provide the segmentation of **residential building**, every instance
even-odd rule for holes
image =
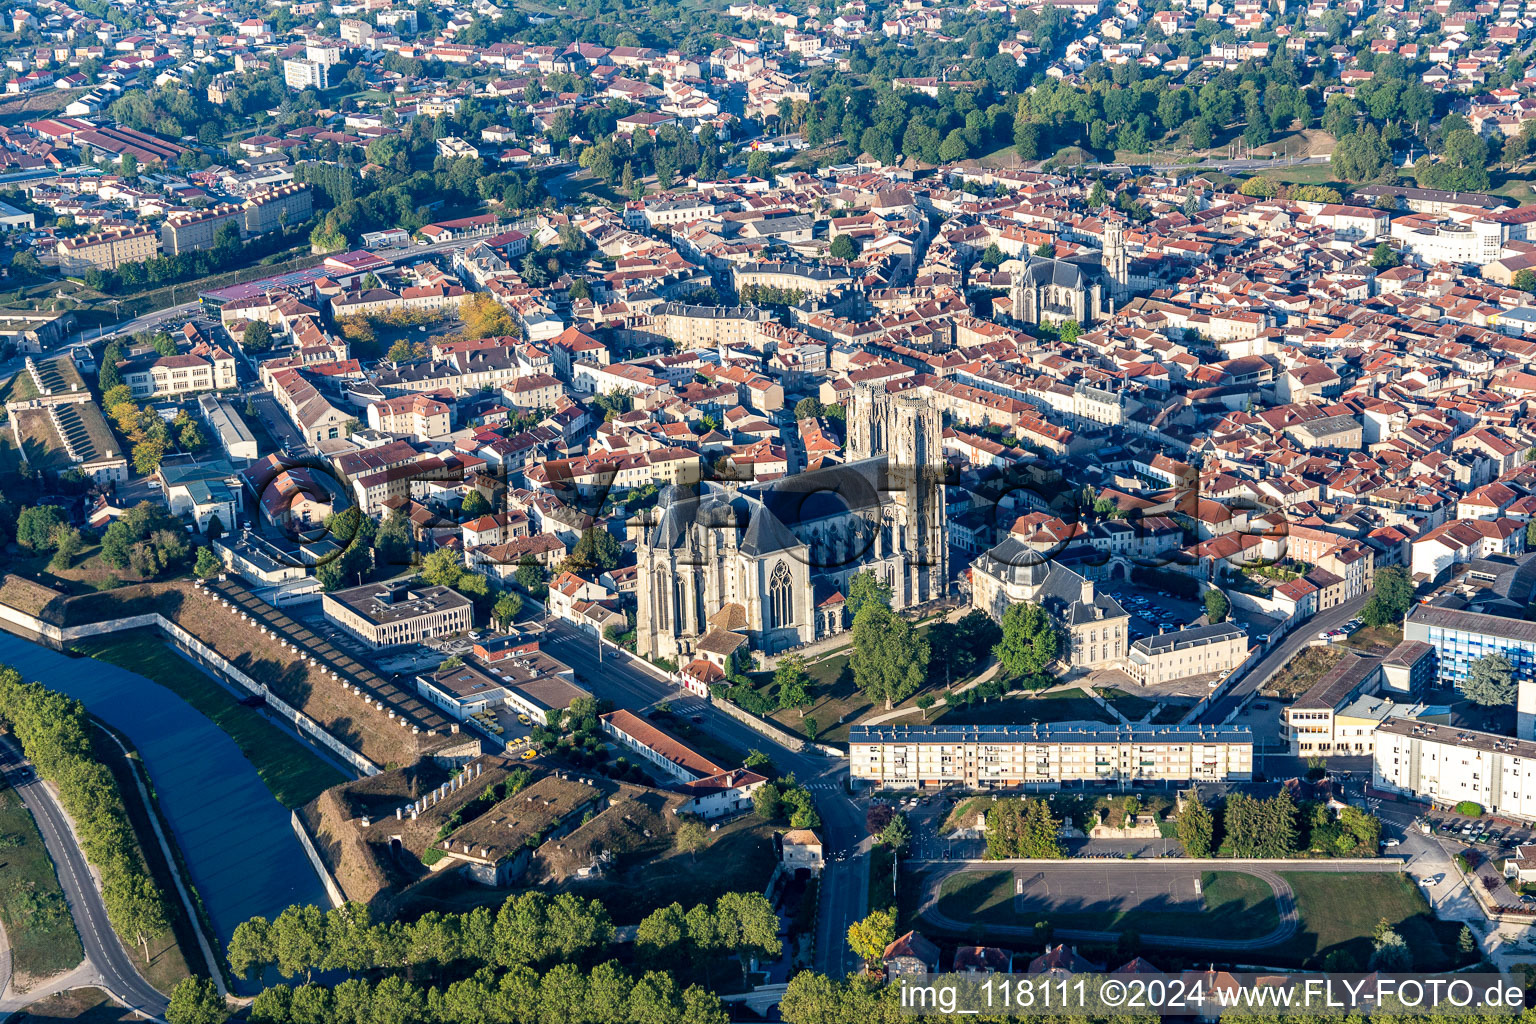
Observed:
[[[1030,725],[964,726],[855,725],[850,732],[850,770],[852,779],[888,788],[938,788],[955,785],[968,789],[1030,788],[1052,790],[1066,786],[1099,785],[1127,786],[1137,782],[1244,781],[1253,773],[1253,735],[1244,727],[1168,726],[1093,726],[1065,723],[1038,723]]]

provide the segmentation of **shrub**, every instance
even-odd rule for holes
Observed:
[[[1472,801],[1461,801],[1455,805],[1455,811],[1459,814],[1471,817],[1481,817],[1484,813],[1484,808],[1479,804]]]

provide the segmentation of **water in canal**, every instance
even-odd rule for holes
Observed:
[[[173,692],[148,679],[106,662],[68,656],[0,631],[0,665],[12,665],[25,677],[80,700],[90,712],[130,739],[142,757],[181,853],[215,930],[221,955],[236,925],[257,914],[272,918],[294,902],[330,906],[320,881],[291,827],[290,814],[274,797],[229,736]]]

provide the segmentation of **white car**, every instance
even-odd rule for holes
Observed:
[[[1318,639],[1327,640],[1331,639],[1333,635],[1331,631],[1323,631],[1318,633]]]
[[[1394,838],[1385,840],[1382,844],[1384,848],[1392,848],[1400,845],[1400,840]]]

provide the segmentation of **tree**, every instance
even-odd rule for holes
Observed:
[[[194,571],[201,579],[207,579],[217,575],[224,570],[224,566],[218,556],[208,547],[201,547],[195,560]]]
[[[823,405],[816,396],[809,396],[798,401],[794,409],[794,415],[797,420],[820,417],[823,412]]]
[[[987,859],[1027,858],[1058,859],[1066,856],[1058,838],[1061,824],[1044,801],[1031,798],[1011,798],[995,801],[986,816]]]
[[[389,565],[409,565],[412,548],[412,542],[409,522],[402,513],[392,509],[384,518],[374,538],[375,558],[376,564]]]
[[[619,543],[606,529],[592,527],[585,532],[574,546],[567,560],[567,567],[577,571],[596,569],[603,571],[611,570],[617,566],[622,555]]]
[[[696,856],[696,852],[709,844],[709,832],[702,820],[695,816],[689,815],[681,818],[674,836],[677,847],[682,850]]]
[[[1391,269],[1401,264],[1401,259],[1397,252],[1386,242],[1381,242],[1373,249],[1370,262],[1372,267],[1379,270]]]
[[[158,468],[164,456],[165,447],[163,442],[156,440],[145,440],[133,446],[132,457],[135,469],[139,474],[147,476],[153,474]]]
[[[55,551],[49,565],[55,572],[69,568],[73,558],[83,550],[84,543],[80,530],[70,525],[61,525],[54,530],[54,541]]]
[[[1373,593],[1361,610],[1361,619],[1367,626],[1378,626],[1398,624],[1414,602],[1414,586],[1406,571],[1400,567],[1393,566],[1376,570],[1373,576]]]
[[[1203,858],[1210,855],[1214,833],[1214,822],[1211,813],[1198,798],[1192,796],[1181,811],[1176,824],[1178,837],[1184,848],[1186,856],[1193,858]]]
[[[510,631],[517,616],[521,611],[523,602],[520,596],[510,592],[505,592],[498,599],[492,611],[492,618],[504,632]]]
[[[167,1024],[221,1024],[228,1019],[228,1010],[223,996],[219,994],[213,982],[205,978],[185,978],[173,990],[165,1015]]]
[[[15,539],[20,546],[35,553],[51,550],[55,545],[57,530],[64,523],[59,507],[51,505],[42,506],[24,507],[17,517]]]
[[[884,965],[884,951],[895,939],[895,923],[892,914],[883,910],[875,910],[864,919],[850,925],[847,934],[848,943],[853,952],[864,962],[866,969],[872,972],[879,971]]]
[[[829,255],[833,258],[843,260],[853,260],[858,256],[857,248],[851,236],[847,234],[840,234],[834,237],[829,248]]]
[[[466,327],[466,336],[471,339],[517,335],[517,328],[508,310],[504,307],[488,292],[474,292],[460,303],[459,314]],[[535,255],[528,253],[530,259]]]
[[[778,705],[780,710],[795,708],[799,710],[801,718],[805,717],[806,710],[815,703],[809,689],[811,679],[805,667],[804,658],[797,654],[790,654],[783,658],[775,671],[774,680],[777,689]]]
[[[912,834],[905,815],[896,814],[882,831],[878,835],[878,841],[883,845],[890,847],[899,856],[905,851],[912,839]]]
[[[650,967],[660,969],[676,968],[682,966],[682,957],[687,934],[687,925],[684,911],[680,903],[674,902],[647,915],[636,927],[635,950],[641,962]]]
[[[429,553],[423,561],[421,576],[427,583],[438,586],[456,587],[466,570],[462,560],[462,556],[450,549],[445,548]]]
[[[1472,662],[1467,680],[1462,688],[1464,695],[1475,703],[1487,707],[1493,707],[1514,704],[1517,693],[1517,685],[1514,680],[1511,662],[1502,654],[1495,653],[1482,656]]]
[[[883,700],[887,710],[909,697],[921,687],[926,677],[930,651],[927,641],[880,600],[866,600],[853,622],[853,651],[850,661],[855,685],[872,700]]]
[[[1109,195],[1102,180],[1095,180],[1088,197],[1088,205],[1094,209],[1098,209],[1108,204],[1109,200]]]
[[[856,618],[867,602],[876,601],[890,608],[892,599],[892,586],[882,581],[873,571],[867,570],[853,575],[849,581],[846,602],[848,614]]]
[[[1208,621],[1213,624],[1220,623],[1227,618],[1230,608],[1230,601],[1223,592],[1215,588],[1205,591],[1203,600]]]
[[[1405,939],[1391,925],[1384,916],[1375,928],[1373,935],[1373,952],[1371,956],[1369,966],[1372,970],[1389,972],[1406,971],[1412,968],[1412,954]]]
[[[1037,246],[1033,253],[1038,256],[1052,259],[1055,255],[1055,247],[1053,243],[1049,242],[1045,242]]]
[[[465,497],[461,506],[461,515],[467,521],[489,514],[492,510],[490,503],[479,490],[471,489]]]
[[[936,702],[932,694],[923,694],[918,696],[914,702],[917,707],[921,710],[925,721],[928,711],[933,707]]]
[[[1514,288],[1530,293],[1536,293],[1536,272],[1529,269],[1523,269],[1516,272],[1513,278],[1512,283]]]
[[[1029,677],[1042,675],[1058,655],[1060,646],[1059,631],[1043,607],[1035,603],[1018,603],[1009,606],[1004,612],[1002,624],[1002,636],[993,649],[1004,671],[1013,677]]]
[[[1278,194],[1280,186],[1271,179],[1260,176],[1256,176],[1244,180],[1238,190],[1241,194],[1252,197],[1265,198],[1272,198]]]
[[[259,353],[269,351],[272,347],[273,341],[270,327],[266,321],[256,320],[247,323],[241,342],[246,351]]]

